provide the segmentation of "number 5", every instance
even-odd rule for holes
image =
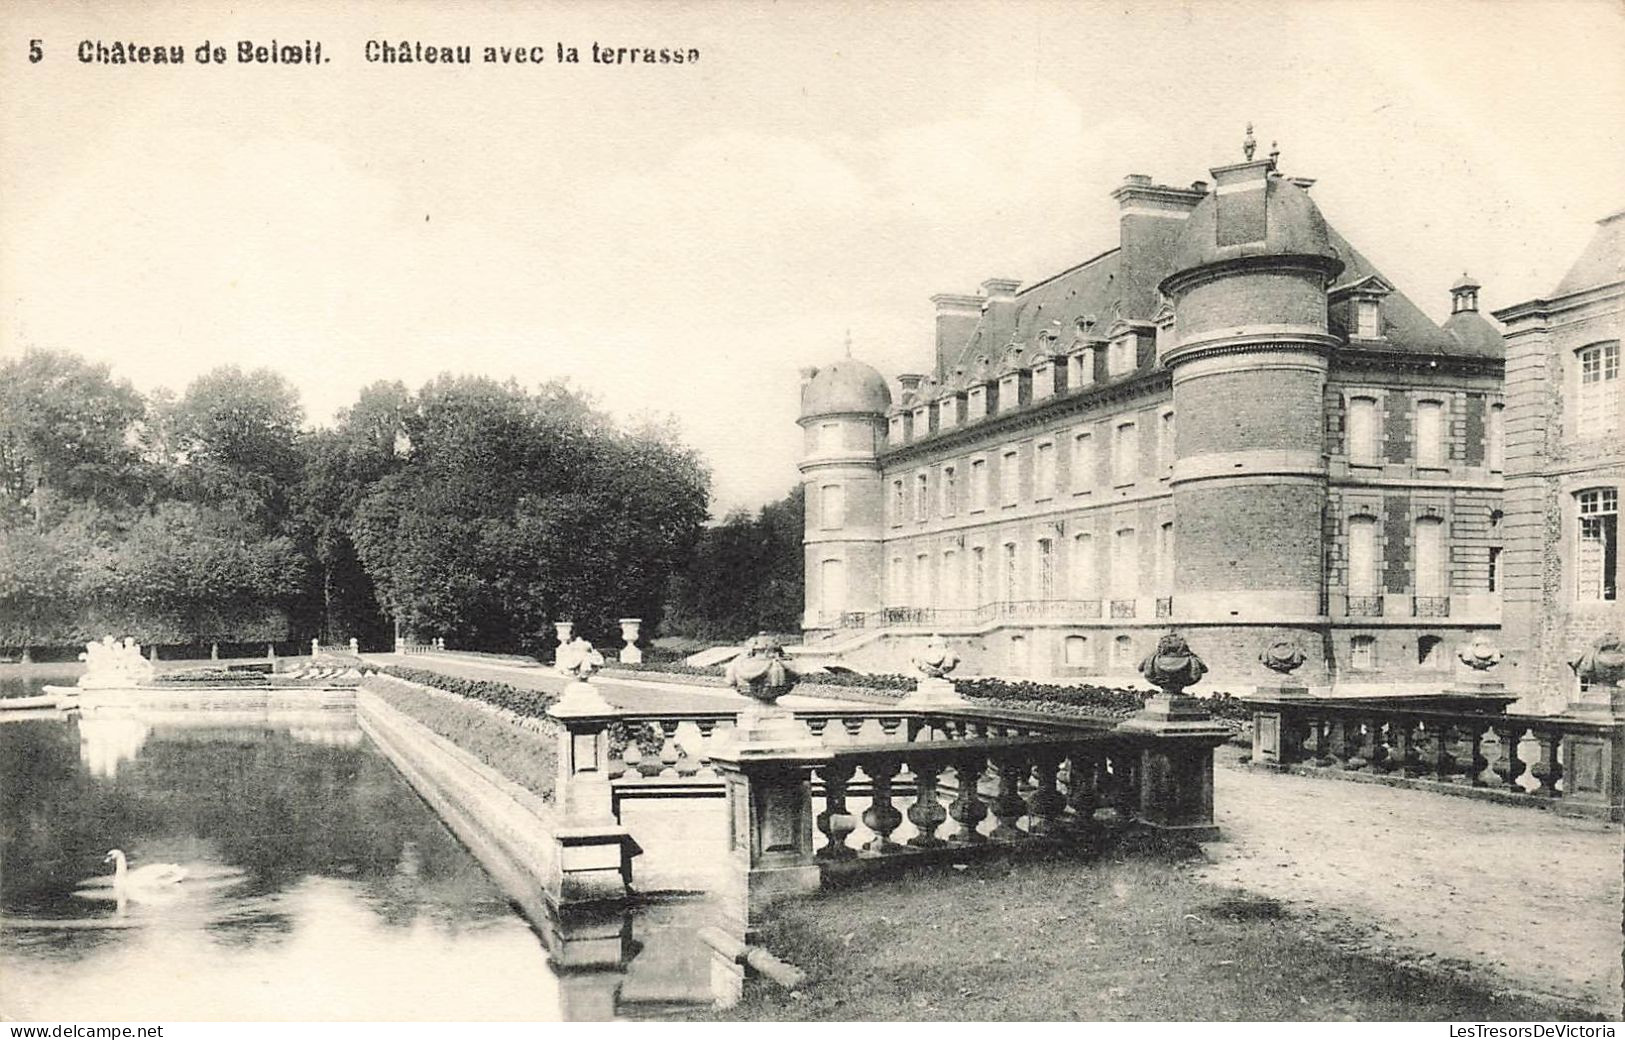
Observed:
[[[31,63],[38,63],[43,59],[42,42],[40,39],[31,39],[29,45],[29,59]]]

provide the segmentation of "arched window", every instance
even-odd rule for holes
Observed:
[[[1055,599],[1055,570],[1054,541],[1049,538],[1040,538],[1036,544],[1037,553],[1036,568],[1037,599],[1050,600]]]
[[[825,618],[838,618],[845,611],[846,597],[846,585],[843,560],[837,559],[824,559],[820,565],[820,609]]]
[[[1138,592],[1139,578],[1138,546],[1136,532],[1133,528],[1122,528],[1115,532],[1112,545],[1110,579],[1112,598],[1122,600],[1135,598]]]
[[[1092,649],[1086,636],[1074,634],[1066,636],[1064,642],[1064,663],[1069,666],[1078,667],[1092,665]]]
[[[1349,597],[1370,598],[1378,595],[1377,519],[1369,515],[1357,515],[1349,518],[1348,568],[1347,589]]]
[[[1370,670],[1376,668],[1375,638],[1371,636],[1357,635],[1351,638],[1350,668],[1358,670]]]
[[[839,528],[844,524],[845,510],[844,484],[826,484],[820,488],[820,506],[821,526],[825,529]]]
[[[1092,536],[1087,533],[1080,533],[1074,538],[1071,563],[1071,585],[1070,594],[1073,599],[1085,600],[1100,599],[1100,593],[1095,555],[1095,548]]]
[[[1415,567],[1414,594],[1419,599],[1436,599],[1446,595],[1445,568],[1444,527],[1442,518],[1435,516],[1423,516],[1416,519],[1414,530],[1414,563]]]
[[[1113,640],[1112,655],[1112,667],[1116,670],[1132,669],[1136,663],[1134,642],[1132,637],[1128,635],[1119,635]]]
[[[1505,439],[1504,404],[1497,403],[1491,405],[1488,412],[1486,430],[1486,465],[1491,472],[1499,472],[1504,469],[1505,455]]]

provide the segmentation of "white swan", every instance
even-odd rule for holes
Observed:
[[[179,865],[162,863],[144,865],[133,870],[129,869],[125,853],[118,849],[111,849],[103,860],[114,864],[113,885],[115,889],[149,889],[178,883],[187,877],[189,871]]]

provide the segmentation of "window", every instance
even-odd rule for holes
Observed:
[[[1002,547],[1003,575],[1003,593],[1005,601],[1012,602],[1019,600],[1019,573],[1017,559],[1017,547],[1015,543],[1005,543]]]
[[[1012,373],[1001,377],[999,386],[1000,388],[998,406],[1000,411],[1011,411],[1017,408],[1019,403],[1019,374]]]
[[[818,436],[819,449],[826,454],[839,451],[842,446],[841,430],[838,423],[827,422],[820,424]]]
[[[978,546],[971,549],[971,580],[973,601],[972,605],[979,606],[987,602],[986,593],[986,564],[984,547]]]
[[[1016,505],[1019,501],[1019,484],[1020,466],[1019,453],[1016,449],[1003,453],[1000,475],[1001,502],[1005,505]]]
[[[888,601],[890,606],[902,606],[907,604],[907,584],[903,558],[899,556],[895,556],[890,560]]]
[[[820,491],[821,526],[826,529],[837,528],[843,526],[845,509],[844,486],[840,484],[823,485]]]
[[[1486,465],[1493,472],[1503,471],[1505,458],[1504,404],[1497,403],[1491,405],[1487,416],[1486,433]]]
[[[1165,594],[1173,590],[1175,570],[1174,543],[1174,525],[1172,521],[1161,524],[1158,531],[1157,560],[1157,587]]]
[[[1063,660],[1066,665],[1076,667],[1093,665],[1092,650],[1088,638],[1082,635],[1069,635],[1065,637],[1063,648]]]
[[[1443,404],[1437,401],[1418,401],[1415,408],[1416,428],[1416,464],[1420,467],[1440,468],[1444,466],[1444,439]]]
[[[971,509],[983,509],[987,507],[989,490],[986,459],[976,459],[971,462]]]
[[[900,415],[894,415],[889,418],[888,429],[888,441],[894,445],[902,445],[905,441],[904,417]]]
[[[1122,336],[1110,343],[1107,360],[1108,376],[1115,377],[1131,373],[1137,368],[1137,337],[1131,334]]]
[[[1112,664],[1114,669],[1121,670],[1133,669],[1135,662],[1135,650],[1132,637],[1127,635],[1120,635],[1114,639],[1112,651]]]
[[[1098,580],[1093,539],[1090,534],[1085,533],[1075,536],[1071,564],[1071,598],[1088,600],[1099,598]]]
[[[1069,388],[1082,388],[1094,383],[1094,347],[1086,347],[1070,359]]]
[[[957,505],[957,467],[952,464],[943,466],[940,483],[940,511],[943,516],[952,516],[955,512]]]
[[[1617,434],[1620,428],[1620,407],[1621,387],[1619,375],[1620,350],[1618,342],[1585,347],[1578,352],[1580,376],[1577,423],[1578,436],[1582,439],[1596,439]]]
[[[967,394],[967,413],[966,418],[967,422],[977,420],[985,417],[987,413],[987,396],[986,387],[980,385],[970,389]]]
[[[1377,339],[1380,334],[1380,317],[1378,300],[1361,300],[1356,302],[1356,334],[1359,339]]]
[[[825,618],[837,618],[845,611],[846,586],[843,561],[839,559],[825,559],[820,563],[821,597],[821,611]]]
[[[1499,583],[1500,561],[1502,553],[1502,547],[1492,545],[1489,549],[1488,560],[1488,591],[1493,592],[1499,591]]]
[[[1415,596],[1419,598],[1437,598],[1445,595],[1444,582],[1443,520],[1435,516],[1423,516],[1416,520],[1414,530]]]
[[[915,475],[915,508],[914,517],[918,522],[927,519],[929,498],[928,499],[929,485],[927,474],[922,472]]]
[[[913,409],[913,438],[918,439],[931,434],[930,415],[930,409],[928,405],[922,405]]]
[[[1377,400],[1371,397],[1353,397],[1348,402],[1347,453],[1351,463],[1369,465],[1378,463],[1377,413]]]
[[[1378,594],[1378,584],[1376,543],[1377,521],[1375,517],[1360,514],[1349,519],[1347,592],[1350,597],[1371,597]]]
[[[1037,444],[1035,454],[1035,500],[1045,500],[1054,497],[1057,481],[1055,447],[1051,440]]]
[[[948,396],[940,399],[937,406],[938,424],[938,430],[948,430],[957,425],[957,415],[958,409],[957,398],[953,396]]]
[[[1375,637],[1358,635],[1351,638],[1351,653],[1350,660],[1351,668],[1358,670],[1370,670],[1376,668],[1375,643]]]
[[[1159,357],[1174,345],[1174,325],[1172,321],[1167,321],[1157,326],[1155,336],[1155,347]]]
[[[1055,571],[1054,544],[1052,539],[1042,538],[1037,541],[1037,593],[1039,599],[1050,600],[1055,599]]]
[[[1032,374],[1031,393],[1033,402],[1040,401],[1053,396],[1055,385],[1055,369],[1052,361],[1046,359],[1034,366]]]
[[[1116,530],[1113,540],[1110,573],[1111,590],[1113,599],[1132,600],[1138,593],[1139,573],[1138,545],[1135,531],[1132,527]]]
[[[1096,461],[1092,434],[1088,432],[1081,432],[1076,434],[1072,442],[1071,481],[1074,493],[1081,493],[1089,490],[1096,480]]]
[[[1417,660],[1420,668],[1434,670],[1441,668],[1444,664],[1446,657],[1443,648],[1443,641],[1441,637],[1430,635],[1423,635],[1418,638],[1417,647]]]
[[[1578,496],[1579,526],[1579,542],[1576,556],[1577,598],[1581,600],[1598,600],[1611,601],[1617,599],[1618,539],[1618,491],[1612,487],[1582,491]]]
[[[1174,413],[1171,409],[1160,414],[1157,436],[1158,467],[1165,472],[1173,468],[1175,457],[1175,436]]]
[[[959,570],[957,553],[952,549],[943,551],[940,574],[941,596],[944,605],[952,607],[963,606],[962,575]]]
[[[935,594],[935,583],[931,565],[931,559],[927,553],[921,552],[916,555],[913,577],[915,598],[914,605],[921,608],[927,608],[933,605]]]
[[[892,482],[891,508],[891,515],[893,524],[901,523],[905,513],[904,490],[903,481],[899,479]]]
[[[1138,439],[1137,428],[1134,422],[1124,422],[1117,425],[1113,448],[1113,485],[1122,485],[1133,483],[1138,471]]]

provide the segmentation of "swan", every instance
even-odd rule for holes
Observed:
[[[152,888],[179,883],[187,877],[188,871],[179,865],[162,863],[144,865],[133,870],[129,869],[125,853],[118,849],[111,849],[102,861],[114,863],[114,872],[112,883],[115,889]]]

